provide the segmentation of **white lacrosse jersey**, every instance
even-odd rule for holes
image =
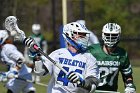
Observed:
[[[15,45],[11,44],[4,44],[6,45],[2,46],[1,54],[1,58],[2,62],[5,62],[5,64],[9,65],[11,69],[15,66],[16,66],[16,60],[18,60],[20,58],[24,59],[23,54],[19,51],[17,49]],[[31,74],[30,74],[32,70],[32,69],[28,67],[24,64],[23,66],[22,64],[22,68],[19,70],[18,75],[19,73],[19,77],[21,77],[25,79],[30,79],[31,81],[32,77]]]
[[[52,59],[59,63],[68,73],[72,71],[76,72],[80,75],[84,77],[82,78],[85,78],[89,76],[93,76],[97,78],[99,78],[98,66],[97,68],[97,66],[95,57],[94,57],[89,53],[83,53],[85,54],[78,53],[80,54],[71,53],[68,49],[64,48],[60,48],[62,49],[59,49],[53,52],[49,55]],[[49,71],[50,75],[51,75],[51,79],[48,86],[48,92],[46,93],[78,93],[80,89],[81,90],[83,90],[79,93],[86,93],[84,89],[84,92],[83,89],[79,87],[78,87],[76,83],[74,84],[70,82],[67,78],[67,77],[63,71],[61,70],[51,62],[47,59],[45,59],[44,65],[46,66]]]

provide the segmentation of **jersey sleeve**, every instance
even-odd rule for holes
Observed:
[[[6,46],[9,48],[5,48],[5,50],[6,56],[13,60],[13,61],[17,61],[19,58],[24,59],[23,55],[20,51],[19,52],[15,46]]]
[[[136,89],[135,85],[133,81],[132,71],[133,73],[132,69],[129,59],[128,55],[127,54],[126,52],[126,58],[123,65],[121,70],[122,78],[124,82],[124,86],[126,87],[130,87]]]
[[[128,54],[126,53],[125,55],[124,62],[122,62],[121,67],[121,73],[127,76],[127,75],[131,75],[132,73],[132,69],[129,58],[128,59]]]
[[[91,76],[92,76],[99,79],[99,69],[97,63],[96,58],[91,55],[90,55],[88,59],[87,69],[86,67],[87,71],[86,69],[86,77]]]

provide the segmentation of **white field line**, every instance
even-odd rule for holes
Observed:
[[[47,87],[49,85],[41,83],[37,82],[35,84]]]

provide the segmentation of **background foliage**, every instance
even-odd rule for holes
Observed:
[[[140,54],[140,46],[138,45],[140,40],[140,25],[139,27],[140,21],[140,0],[67,0],[67,12],[68,22],[70,22],[75,21],[79,19],[83,19],[86,21],[86,25],[88,29],[93,31],[98,37],[99,39],[101,38],[101,34],[102,26],[108,22],[115,22],[119,24],[122,28],[122,37],[121,41],[120,46],[122,46],[127,50],[130,55],[131,59],[132,58],[138,59]],[[12,15],[16,15],[19,20],[19,24],[21,29],[25,31],[27,35],[31,34],[31,25],[34,23],[40,23],[42,27],[42,31],[48,41],[49,45],[49,52],[50,52],[58,48],[59,48],[59,30],[61,25],[62,27],[62,0],[0,0],[0,29],[4,29],[2,24],[7,16]],[[83,2],[83,6],[81,6],[81,2]]]

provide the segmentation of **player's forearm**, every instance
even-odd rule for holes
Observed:
[[[124,80],[125,86],[126,87],[128,87],[135,88],[134,81],[133,83],[133,78],[132,74],[128,74],[130,75],[122,75]]]

